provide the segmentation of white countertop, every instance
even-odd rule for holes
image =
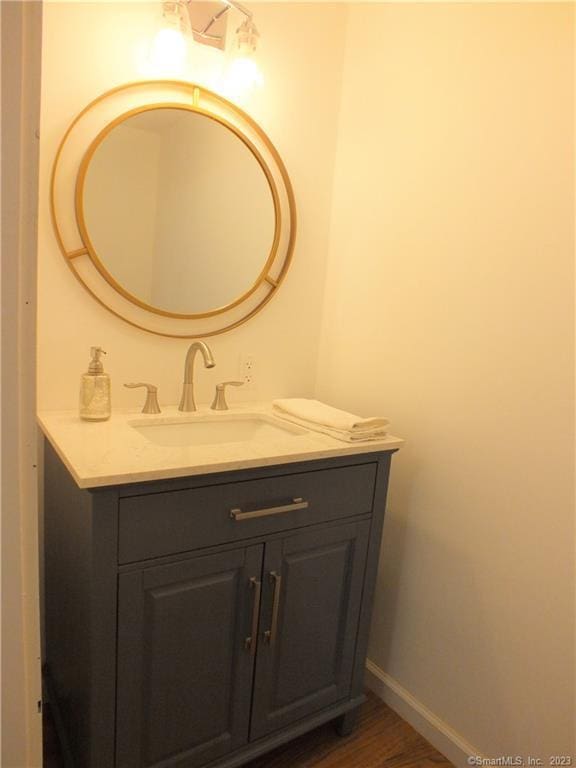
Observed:
[[[161,414],[146,416],[137,411],[114,412],[109,420],[101,422],[89,422],[81,420],[76,411],[45,411],[37,415],[40,427],[80,487],[91,488],[283,464],[309,460],[394,450],[402,446],[402,439],[389,435],[380,440],[352,443],[345,442],[321,433],[294,427],[289,431],[257,440],[211,444],[176,446],[160,446],[148,440],[130,423],[167,422],[228,418],[234,414],[246,416],[257,413],[273,420],[271,404],[244,404],[217,413],[202,405],[196,413],[181,413],[173,406],[163,406]]]

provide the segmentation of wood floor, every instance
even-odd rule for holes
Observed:
[[[332,724],[325,725],[266,755],[246,764],[244,768],[449,768],[453,765],[394,712],[370,692],[367,703],[362,708],[358,726],[351,736],[344,738],[337,737]],[[45,745],[44,768],[63,768],[63,764],[59,758],[50,720],[45,724]]]
[[[336,736],[333,725],[327,724],[272,752],[247,764],[244,768],[449,768],[453,765],[375,695],[368,693],[368,700],[361,711],[358,727],[350,736],[343,738]]]

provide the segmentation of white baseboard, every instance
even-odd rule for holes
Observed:
[[[405,689],[393,678],[368,659],[366,663],[366,671],[365,680],[366,686],[395,711],[451,762],[458,768],[467,768],[470,764],[467,759],[471,756],[482,756],[481,752],[476,749]]]

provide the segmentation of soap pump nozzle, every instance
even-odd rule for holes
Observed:
[[[88,369],[88,373],[92,375],[96,375],[101,374],[104,372],[103,364],[100,358],[102,354],[107,354],[101,347],[94,347],[94,346],[90,348],[91,358]]]

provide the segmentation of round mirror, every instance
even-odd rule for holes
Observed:
[[[272,189],[266,170],[255,151],[237,132],[221,121],[186,108],[159,105],[123,115],[97,137],[86,156],[79,180],[77,203],[79,224],[90,255],[101,274],[129,299],[146,308],[168,315],[193,316],[222,312],[250,294],[263,278],[275,243],[276,212]]]
[[[102,94],[82,110],[67,128],[56,154],[51,181],[51,206],[56,238],[68,266],[91,296],[110,312],[137,328],[176,339],[206,337],[234,329],[261,311],[278,290],[290,266],[296,234],[295,201],[288,174],[277,150],[255,120],[223,97],[193,83],[166,80],[129,83]]]

